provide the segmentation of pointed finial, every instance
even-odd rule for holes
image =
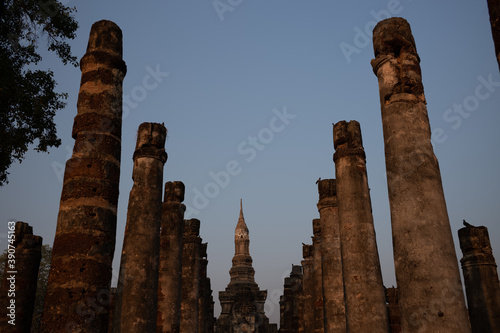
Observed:
[[[239,218],[241,219],[245,218],[243,216],[242,204],[242,200],[240,197],[240,213]]]

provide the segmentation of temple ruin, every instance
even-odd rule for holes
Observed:
[[[10,246],[7,253],[12,256],[7,256],[2,278],[0,290],[2,296],[0,299],[1,314],[0,321],[0,331],[5,332],[29,332],[31,327],[33,315],[37,285],[37,280],[41,257],[42,237],[33,234],[33,228],[27,223],[19,222],[9,224],[10,237],[8,238]],[[15,316],[11,315],[11,309],[15,309]]]
[[[464,221],[465,227],[458,231],[463,257],[461,261],[467,298],[466,307],[437,158],[434,154],[418,55],[409,23],[400,17],[379,21],[373,32],[374,58],[371,63],[379,85],[397,286],[387,288],[383,285],[367,176],[367,164],[360,125],[356,120],[333,123],[334,165],[335,179],[318,179],[318,218],[312,217],[312,244],[302,244],[303,259],[284,280],[283,294],[280,299],[280,327],[269,322],[264,309],[268,293],[257,286],[250,249],[250,233],[243,214],[242,201],[234,235],[234,250],[229,285],[218,294],[222,312],[215,318],[213,293],[208,273],[208,246],[200,236],[200,219],[184,219],[184,183],[177,181],[162,182],[166,158],[165,143],[167,130],[164,124],[146,122],[139,126],[133,161],[133,186],[130,191],[125,234],[121,256],[118,286],[112,289],[111,277],[116,231],[116,215],[119,187],[122,115],[122,83],[127,69],[122,56],[122,33],[117,25],[109,21],[99,21],[92,26],[86,53],[81,60],[81,84],[72,135],[75,140],[73,154],[66,164],[41,332],[284,333],[374,332],[378,333],[423,332],[498,332],[500,328],[500,283],[486,227],[475,227]],[[15,226],[14,247],[17,255],[18,319],[22,323],[13,330],[6,321],[6,314],[0,318],[0,330],[8,332],[28,332],[30,328],[42,240],[27,223],[18,222]],[[489,0],[495,42],[497,38],[498,5]],[[8,293],[10,268],[7,260],[1,287],[2,296]],[[8,298],[0,299],[2,311],[8,310]]]
[[[219,293],[219,299],[221,303],[221,313],[217,321],[217,332],[224,333],[249,332],[270,333],[277,332],[277,328],[276,324],[269,324],[269,320],[265,314],[264,310],[264,306],[267,296],[267,290],[261,290],[255,281],[254,277],[255,273],[252,263],[253,261],[250,255],[250,239],[249,230],[245,222],[243,212],[242,203],[240,200],[240,211],[234,237],[235,251],[230,272],[231,280],[225,290]]]

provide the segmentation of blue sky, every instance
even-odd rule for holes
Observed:
[[[279,301],[283,283],[293,264],[300,264],[303,243],[310,243],[313,219],[318,217],[316,179],[334,178],[332,123],[342,120],[360,121],[363,136],[375,225],[384,281],[387,286],[395,285],[389,211],[377,80],[369,64],[373,57],[371,31],[376,21],[389,15],[405,17],[410,23],[421,60],[423,80],[436,155],[439,159],[452,230],[460,259],[457,233],[463,218],[475,225],[487,225],[496,257],[500,258],[500,217],[499,132],[500,79],[492,40],[486,1],[345,1],[305,1],[225,0],[217,1],[219,12],[212,1],[165,1],[151,2],[90,0],[85,2],[63,1],[69,6],[77,6],[76,18],[80,25],[77,38],[70,43],[78,59],[84,55],[91,24],[102,19],[112,20],[122,28],[124,37],[124,56],[128,69],[124,82],[124,106],[121,176],[116,249],[114,268],[118,271],[129,193],[131,188],[132,158],[137,128],[141,122],[164,122],[168,130],[166,147],[169,157],[165,166],[164,181],[179,180],[186,184],[186,202],[190,216],[201,219],[201,236],[208,244],[209,273],[218,312],[218,291],[223,290],[229,281],[229,270],[234,252],[233,237],[239,211],[239,199],[243,198],[244,213],[251,237],[250,249],[260,288],[268,290],[267,312],[273,322],[279,322]],[[55,232],[64,165],[74,144],[71,133],[81,73],[77,68],[65,67],[52,55],[46,55],[40,66],[54,70],[59,90],[69,93],[67,107],[59,112],[55,119],[62,145],[48,154],[28,153],[24,162],[11,167],[10,183],[0,189],[0,221],[21,220],[30,223],[46,243],[52,244]],[[5,231],[0,230],[0,247],[5,247],[6,224]],[[220,176],[229,167],[230,177]],[[197,193],[209,193],[205,201]],[[219,174],[219,184],[214,179]]]

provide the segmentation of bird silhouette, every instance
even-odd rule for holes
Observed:
[[[463,223],[465,227],[473,227],[473,226],[464,220],[463,219]]]

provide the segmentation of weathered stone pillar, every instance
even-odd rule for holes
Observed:
[[[163,168],[167,158],[165,150],[166,129],[162,124],[152,123],[142,123],[139,127],[136,147],[133,157],[134,165],[132,178],[134,182],[129,198],[126,227],[122,251],[114,317],[113,331],[117,333],[132,332],[154,332],[156,328],[159,258],[161,214],[162,200]]]
[[[181,296],[182,257],[184,222],[184,214],[186,207],[182,202],[184,199],[185,187],[183,183],[179,181],[165,183],[165,190],[164,201],[162,205],[162,215],[160,241],[160,255],[159,278],[158,301],[157,332],[172,333],[179,333]]]
[[[299,333],[303,333],[305,332],[304,321],[304,291],[303,266],[299,266],[301,267],[301,271],[302,273],[300,279],[300,290],[299,288],[296,298],[297,296],[297,332]]]
[[[302,294],[302,281],[303,277],[302,270],[302,266],[298,265],[292,265],[292,270],[289,277],[284,278],[284,289],[283,294],[280,298],[280,333],[294,333],[299,332],[302,322],[300,322],[300,305]]]
[[[324,318],[323,295],[323,283],[322,260],[322,243],[321,226],[320,219],[313,219],[312,223],[313,225],[313,235],[312,239],[313,253],[313,269],[314,289],[315,287],[314,296],[314,332],[319,333],[324,332]]]
[[[495,48],[495,52],[500,69],[500,2],[497,0],[488,0],[488,6],[493,39]]]
[[[108,325],[109,297],[116,232],[116,214],[119,190],[122,114],[122,84],[126,71],[126,66],[122,58],[122,33],[117,25],[109,21],[99,21],[92,25],[86,53],[80,61],[80,67],[82,72],[81,83],[77,106],[79,111],[74,121],[72,137],[76,140],[72,157],[67,161],[61,198],[56,233],[53,246],[52,257],[41,328],[41,332],[106,332]]]
[[[199,259],[200,255],[201,239],[199,236],[200,226],[200,221],[196,219],[185,220],[185,225],[183,237],[182,270],[181,301],[180,332],[198,333],[199,331],[199,289],[200,263]]]
[[[393,287],[386,289],[386,300],[388,309],[389,321],[390,333],[401,333],[401,322],[399,305],[398,300],[397,288]]]
[[[334,143],[336,151],[334,155],[339,216],[341,229],[340,235],[345,292],[347,331],[352,332],[388,332],[387,313],[384,290],[381,273],[371,207],[371,203],[366,168],[366,162],[359,122],[353,121],[347,122],[342,121],[335,124],[333,129]]]
[[[292,322],[292,311],[291,288],[291,277],[285,277],[284,282],[284,287],[283,294],[280,298],[280,333],[288,333],[292,332],[291,328]]]
[[[380,94],[389,198],[390,203],[395,267],[403,332],[470,332],[464,298],[442,185],[438,162],[434,154],[431,142],[431,133],[421,77],[419,58],[409,24],[403,18],[391,18],[378,23],[373,32],[373,39],[375,58],[372,62],[373,69],[378,78]]]
[[[199,333],[208,333],[207,328],[207,324],[209,317],[209,308],[208,306],[210,289],[207,289],[207,267],[208,263],[207,256],[207,243],[202,243],[200,247],[199,266],[200,266],[199,273],[199,310],[198,314],[199,318],[198,321]]]
[[[202,312],[203,318],[204,318],[202,322],[203,330],[201,333],[214,333],[215,318],[214,315],[214,307],[213,292],[211,288],[211,282],[210,278],[206,276],[206,266],[205,268],[205,277],[203,280],[203,286],[205,294],[203,314]]]
[[[315,289],[315,285],[313,263],[313,245],[309,245],[303,244],[303,256],[304,260],[300,261],[303,269],[303,294],[302,298],[303,306],[303,321],[302,326],[305,333],[314,333],[314,311]]]
[[[495,259],[493,255],[487,228],[483,226],[477,227],[468,225],[464,228],[461,228],[458,232],[463,257],[461,261],[465,284],[471,329],[473,333],[487,333],[500,332],[500,287]]]
[[[336,191],[336,179],[318,180],[318,186],[319,200],[317,205],[320,216],[323,259],[323,285],[325,324],[325,332],[330,333],[334,332],[339,333],[346,332],[346,320],[342,263],[340,236],[340,222],[338,214],[338,207]]]
[[[38,274],[41,257],[42,237],[33,235],[33,228],[26,223],[22,222],[8,222],[8,241],[7,256],[4,269],[0,292],[0,331],[5,332],[30,332],[35,302]]]
[[[117,292],[117,288],[114,287],[110,288],[110,293],[109,312],[109,320],[108,331],[106,332],[112,332],[113,327],[114,309],[115,311]]]

